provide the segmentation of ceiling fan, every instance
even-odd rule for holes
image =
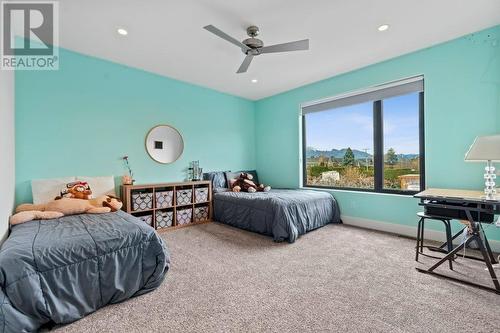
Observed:
[[[225,33],[219,29],[212,25],[208,25],[203,28],[223,39],[241,48],[241,49],[246,56],[236,73],[242,73],[246,72],[254,56],[257,56],[261,54],[294,51],[305,50],[309,50],[309,39],[302,40],[279,44],[265,46],[262,40],[255,38],[259,33],[259,28],[255,26],[248,27],[246,31],[249,37],[241,42]]]

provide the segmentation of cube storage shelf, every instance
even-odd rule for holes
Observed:
[[[138,185],[123,185],[121,189],[123,202],[124,204],[122,209],[128,213],[137,217],[154,228],[159,231],[171,230],[192,225],[210,222],[212,218],[212,190],[210,181],[194,181],[190,182],[165,183]]]

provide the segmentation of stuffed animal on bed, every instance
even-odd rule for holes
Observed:
[[[114,212],[122,208],[122,204],[121,200],[113,196],[107,195],[88,200],[83,199],[63,198],[44,204],[21,204],[16,209],[16,213],[10,219],[10,224],[14,225],[38,219],[52,219],[61,217],[67,215],[72,215],[86,213],[94,214]]]
[[[232,192],[248,192],[252,193],[257,192],[268,192],[271,188],[270,186],[266,186],[263,184],[256,184],[253,180],[252,174],[248,173],[240,173],[239,177],[232,183]]]
[[[54,199],[57,200],[63,198],[85,199],[87,200],[92,198],[92,192],[90,187],[87,182],[77,181],[66,184],[65,188],[61,191],[60,196],[58,196]]]

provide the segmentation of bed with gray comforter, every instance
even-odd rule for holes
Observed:
[[[293,243],[300,235],[330,223],[340,223],[340,212],[336,201],[330,193],[310,190],[297,190],[273,189],[268,192],[260,192],[252,193],[227,191],[227,192],[214,193],[214,220],[243,229],[271,236],[276,241],[286,241]]]
[[[2,246],[0,252],[0,333],[37,331],[42,324],[62,324],[74,321],[108,304],[120,302],[132,297],[152,291],[162,283],[169,267],[169,257],[165,244],[152,228],[131,215],[120,211],[115,213],[74,215],[50,220],[37,220],[14,226],[9,237]]]

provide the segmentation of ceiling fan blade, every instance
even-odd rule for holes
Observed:
[[[248,55],[247,55],[237,71],[237,73],[242,73],[246,72],[254,56],[250,54]]]
[[[236,39],[230,36],[219,29],[212,25],[208,25],[203,28],[210,32],[227,41],[243,49],[243,50],[248,51],[250,48]]]
[[[269,53],[286,52],[291,51],[308,50],[309,48],[309,39],[305,39],[303,40],[302,40],[291,42],[266,46],[263,47],[259,49],[259,53]]]

